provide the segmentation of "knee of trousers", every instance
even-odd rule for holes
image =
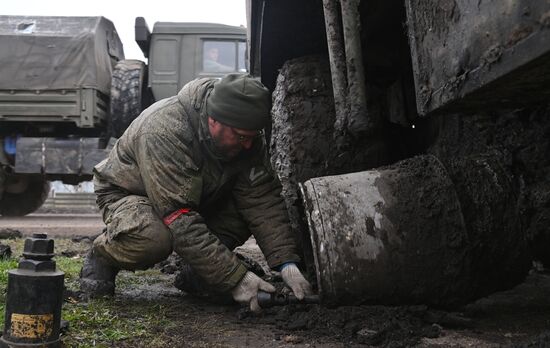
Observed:
[[[139,253],[139,255],[143,257],[137,257],[139,260],[138,264],[143,264],[144,266],[139,268],[147,268],[155,264],[168,258],[173,251],[173,239],[172,234],[168,228],[159,220],[159,222],[150,226],[150,229],[155,231],[150,237],[143,241],[143,245],[144,253]]]
[[[173,246],[172,233],[162,224],[156,225],[150,225],[148,229],[156,233],[124,234],[119,234],[112,238],[106,233],[101,234],[94,242],[94,249],[109,260],[111,264],[119,268],[129,270],[147,269],[159,262],[165,260],[173,252]]]

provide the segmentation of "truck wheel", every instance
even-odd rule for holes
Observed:
[[[6,185],[0,199],[0,215],[5,216],[23,216],[33,212],[39,208],[45,201],[48,196],[50,188],[49,182],[40,177],[18,177],[17,182]]]
[[[147,69],[144,62],[137,60],[122,60],[117,63],[113,71],[111,83],[110,120],[109,126],[111,135],[117,138],[121,136],[133,120],[147,107],[152,103],[152,97],[150,92],[147,87]]]
[[[329,170],[325,165],[329,160],[331,149],[332,131],[335,117],[330,70],[327,58],[319,56],[307,56],[286,61],[279,74],[273,95],[272,122],[270,149],[272,166],[280,178],[283,190],[282,195],[285,201],[288,211],[292,229],[296,235],[300,235],[301,231],[306,231],[307,227],[303,226],[299,208],[301,204],[298,192],[298,183],[317,176],[326,175]]]

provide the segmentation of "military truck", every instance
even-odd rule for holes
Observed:
[[[452,307],[520,283],[534,264],[550,266],[550,219],[550,123],[548,98],[550,89],[550,4],[544,0],[506,2],[458,0],[394,0],[390,1],[326,0],[291,1],[247,0],[250,71],[274,92],[270,146],[273,166],[281,179],[294,230],[303,239],[305,262],[325,303],[421,303]]]
[[[230,72],[246,72],[245,52],[246,48],[246,28],[213,23],[189,23],[155,22],[152,33],[144,18],[138,16],[135,20],[135,40],[148,61],[148,65],[138,60],[124,60],[117,63],[113,74],[111,94],[111,118],[113,135],[117,137],[121,135],[132,120],[150,103],[176,94],[188,82],[198,77],[219,77]]]
[[[61,180],[66,183],[73,184],[91,179],[93,166],[105,157],[112,143],[141,111],[154,101],[174,95],[187,82],[198,76],[221,76],[227,72],[245,70],[245,41],[246,33],[244,28],[207,23],[156,23],[151,33],[142,17],[136,18],[136,40],[150,64],[134,59],[125,60],[122,43],[112,22],[103,17],[54,17],[0,16],[0,126],[0,215],[7,216],[25,215],[39,208],[49,194],[49,180]]]

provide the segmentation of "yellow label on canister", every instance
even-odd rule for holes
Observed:
[[[52,334],[53,328],[53,314],[42,314],[38,315],[11,313],[11,336],[21,338],[47,338]]]

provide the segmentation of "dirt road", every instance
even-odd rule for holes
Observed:
[[[0,229],[10,228],[19,231],[26,236],[35,233],[46,233],[52,237],[90,236],[100,233],[105,226],[99,214],[73,214],[32,214],[21,217],[0,217]]]

